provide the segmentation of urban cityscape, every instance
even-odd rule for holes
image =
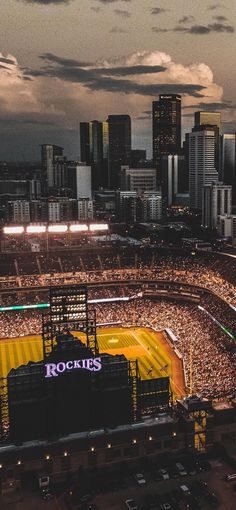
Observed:
[[[1,510],[134,510],[235,509],[236,494],[236,182],[235,51],[235,13],[231,0],[216,3],[188,0],[162,0],[158,2],[135,0],[8,0],[3,0],[1,28],[4,35],[0,49],[0,506]]]

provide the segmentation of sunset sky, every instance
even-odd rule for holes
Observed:
[[[39,160],[39,144],[48,142],[64,146],[67,158],[75,158],[79,156],[78,126],[80,121],[97,119],[104,120],[108,114],[130,114],[132,120],[133,148],[147,148],[150,156],[151,142],[151,103],[161,92],[182,93],[183,117],[183,132],[190,130],[193,122],[193,111],[205,108],[222,111],[223,129],[227,133],[236,129],[235,96],[236,70],[236,6],[234,0],[128,0],[1,0],[0,15],[0,159]]]

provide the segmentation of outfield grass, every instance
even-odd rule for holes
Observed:
[[[150,329],[146,328],[118,328],[98,328],[97,333],[99,348],[101,353],[107,352],[111,354],[124,354],[129,359],[138,359],[140,374],[142,379],[169,376],[171,381],[172,389],[175,397],[183,395],[183,388],[180,387],[180,378],[177,379],[176,368],[173,371],[173,362],[176,367],[174,355],[165,345],[166,340],[162,333],[157,333]],[[28,336],[23,338],[5,339],[0,340],[0,377],[6,377],[10,370],[30,361],[39,361],[43,359],[43,353],[41,336]],[[80,338],[85,340],[85,336],[75,333]]]

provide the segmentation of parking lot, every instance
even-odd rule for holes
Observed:
[[[123,464],[111,471],[111,467],[90,472],[89,477],[85,472],[80,479],[80,483],[77,483],[66,492],[55,489],[55,498],[49,501],[42,501],[38,490],[31,491],[22,490],[18,496],[0,497],[0,510],[6,510],[10,508],[14,510],[66,510],[122,510],[129,509],[148,510],[183,510],[187,508],[194,510],[216,508],[223,510],[236,510],[236,481],[226,482],[225,475],[235,472],[221,458],[201,461],[196,457],[185,457],[165,462],[147,459],[140,459],[136,465]],[[176,462],[181,462],[184,472],[178,471]],[[126,504],[127,499],[132,502]]]
[[[132,471],[124,466],[121,470],[107,475],[99,471],[92,481],[94,489],[98,494],[90,500],[94,510],[118,510],[131,509],[146,510],[183,510],[187,508],[195,510],[200,509],[206,510],[212,508],[218,508],[224,510],[236,510],[236,482],[226,482],[225,475],[234,472],[221,458],[203,462],[182,461],[185,469],[185,473],[179,473],[174,463],[162,467],[164,473],[160,473],[160,464],[142,459]],[[74,505],[68,506],[68,508],[85,510],[89,507],[78,501]],[[127,499],[131,501],[126,504]]]

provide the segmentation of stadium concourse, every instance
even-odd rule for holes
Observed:
[[[10,275],[0,279],[1,305],[48,302],[49,286],[76,283],[89,283],[89,299],[123,297],[136,297],[128,301],[123,302],[96,304],[97,323],[121,323],[124,327],[141,328],[152,328],[159,332],[169,328],[176,338],[175,346],[183,358],[187,385],[193,392],[216,400],[235,399],[236,363],[235,341],[236,331],[235,311],[236,299],[235,287],[236,281],[235,260],[214,255],[200,256],[170,252],[165,253],[148,250],[120,250],[92,252],[70,252],[70,258],[64,251],[50,254],[17,254],[14,259],[2,255],[1,274]],[[21,312],[2,312],[0,316],[0,351],[2,360],[7,360],[8,364],[25,362],[25,356],[30,359],[41,354],[39,343],[26,338],[14,341],[9,339],[41,334],[41,312],[34,310]],[[195,286],[199,296],[198,303],[175,300],[170,301],[167,296],[154,299],[145,297],[145,291],[150,283],[162,281]],[[148,371],[152,370],[152,378],[168,365],[166,369],[173,380],[170,360],[155,363],[155,356],[149,364],[150,351],[140,352],[140,343],[135,347],[129,335],[129,346],[122,345],[116,348],[130,349],[142,359],[141,376],[148,375]],[[117,336],[107,330],[110,340],[117,340]],[[106,351],[109,347],[115,348],[115,343],[104,346]],[[27,343],[28,352],[24,355],[24,347]],[[17,350],[6,347],[14,344]],[[15,273],[9,270],[10,266],[15,268]],[[144,345],[147,350],[150,346]],[[165,370],[161,373],[166,376]]]

